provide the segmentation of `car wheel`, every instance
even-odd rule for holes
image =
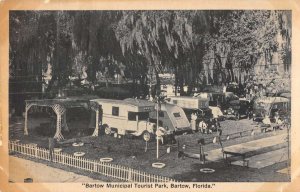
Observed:
[[[146,141],[150,141],[151,139],[151,134],[147,131],[146,130],[143,134],[143,140]]]
[[[237,113],[236,118],[236,120],[240,120],[240,115],[241,114]]]
[[[247,109],[245,113],[247,119],[251,118],[250,117],[250,113],[248,109]]]

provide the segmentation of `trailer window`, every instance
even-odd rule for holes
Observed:
[[[112,115],[115,116],[119,116],[119,107],[112,107]]]
[[[159,111],[159,117],[164,117],[164,112],[163,111]]]
[[[173,113],[174,117],[179,118],[180,116],[181,118],[180,113]]]
[[[157,126],[163,127],[163,123],[160,119],[158,122],[159,125]]]
[[[131,121],[136,121],[136,116],[138,116],[138,120],[148,120],[149,116],[149,113],[147,112],[137,112],[139,113],[135,112],[128,112],[128,120]]]
[[[136,121],[136,113],[134,112],[128,112],[128,120],[131,121]]]
[[[139,112],[138,115],[138,120],[147,120],[149,117],[149,113],[147,112]]]

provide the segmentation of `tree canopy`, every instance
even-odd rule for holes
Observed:
[[[265,68],[272,69],[272,65],[284,64],[284,71],[289,72],[291,63],[291,11],[245,10],[224,11],[204,10],[183,11],[179,10],[149,11],[138,11],[10,11],[10,78],[17,81],[41,82],[45,78],[41,75],[52,72],[45,92],[55,91],[59,87],[65,86],[73,79],[86,80],[88,85],[96,85],[103,81],[108,87],[108,80],[116,79],[141,85],[160,84],[159,74],[167,72],[175,74],[174,84],[183,93],[183,86],[188,85],[188,95],[194,87],[205,84],[219,84],[229,82],[243,83],[251,78],[249,77],[262,75],[255,71],[261,64]],[[41,87],[31,83],[11,86],[14,90],[23,91],[39,91]],[[283,78],[278,75],[274,78]]]

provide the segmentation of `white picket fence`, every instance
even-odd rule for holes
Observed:
[[[61,152],[54,152],[53,158],[53,162],[72,167],[101,174],[106,176],[115,178],[120,180],[132,182],[176,182],[175,180],[165,177],[151,174],[123,166],[112,164],[75,156]],[[35,158],[50,161],[50,157],[49,150],[42,148],[36,146],[32,144],[23,144],[13,141],[9,141],[9,151],[18,153]]]

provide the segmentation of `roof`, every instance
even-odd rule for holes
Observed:
[[[259,99],[255,102],[269,103],[284,102],[289,102],[289,99],[282,97],[267,97]]]
[[[164,103],[162,104],[161,105],[161,110],[166,110],[164,111],[171,110],[173,108],[182,108],[178,106],[173,104],[168,103]]]
[[[178,99],[189,100],[187,99],[199,100],[206,101],[210,99],[201,97],[185,96],[171,96],[168,98],[174,99]]]
[[[55,104],[59,104],[63,106],[68,108],[77,107],[84,107],[83,104],[87,104],[92,99],[98,98],[98,96],[90,95],[85,95],[83,96],[72,96],[63,98],[47,99],[29,100],[25,100],[26,103],[40,106],[51,106]]]
[[[106,99],[95,99],[90,101],[95,102],[99,103],[97,104],[107,103],[111,103],[123,105],[128,105],[142,107],[150,106],[154,106],[155,104],[155,103],[145,100],[136,99],[129,98],[122,100]]]
[[[240,101],[246,101],[250,102],[251,100],[244,97],[245,98],[239,98]]]
[[[291,98],[291,93],[289,92],[284,92],[280,94],[281,97],[290,98]]]

